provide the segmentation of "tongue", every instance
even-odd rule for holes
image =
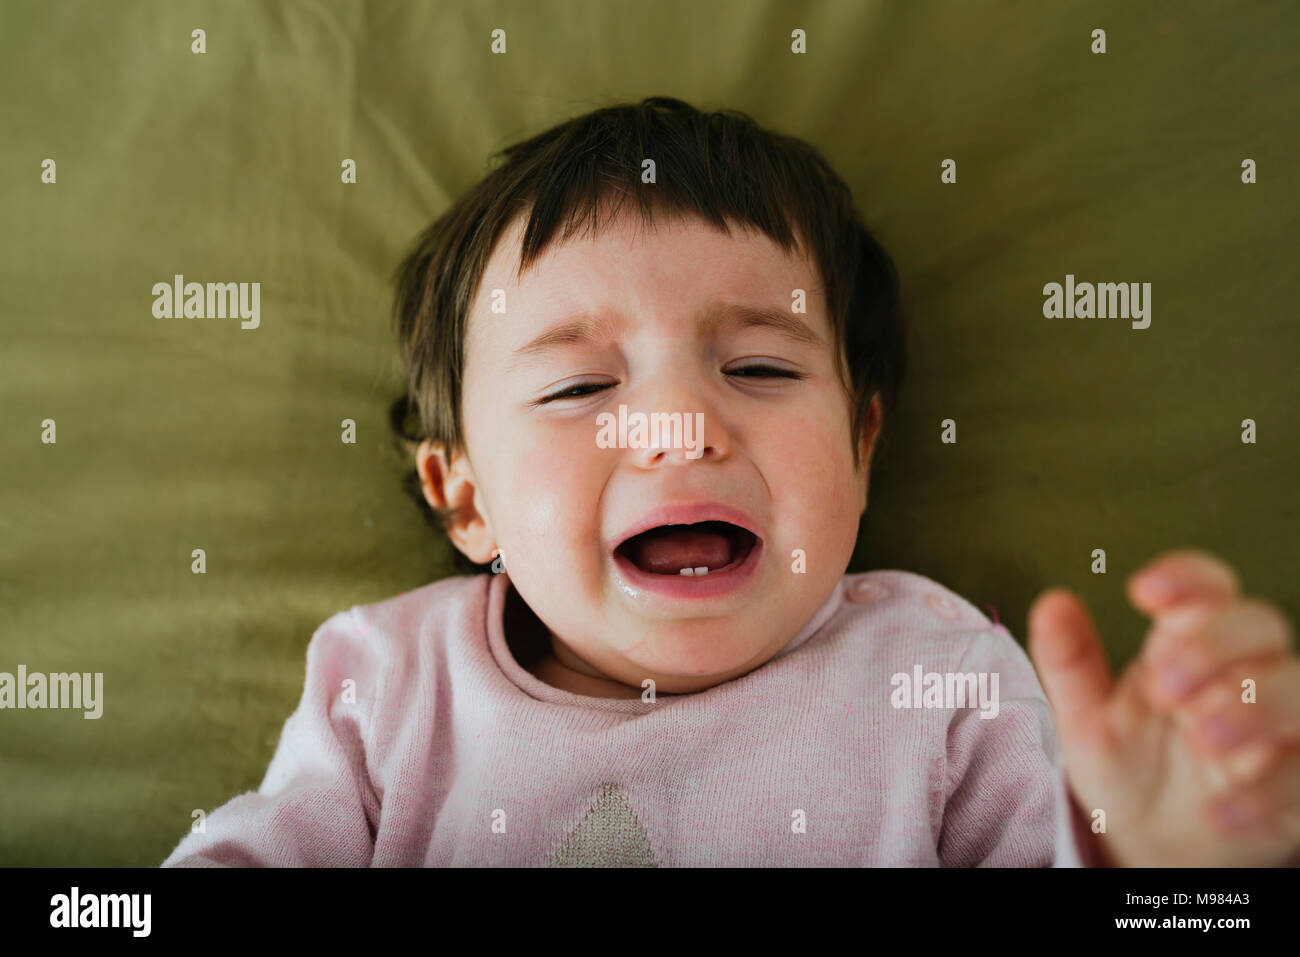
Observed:
[[[731,538],[722,532],[694,526],[671,526],[650,531],[634,538],[626,546],[628,557],[641,570],[658,574],[679,574],[682,568],[707,567],[711,571],[729,564],[734,556]]]

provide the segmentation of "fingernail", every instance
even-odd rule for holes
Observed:
[[[1230,800],[1217,806],[1214,812],[1214,817],[1219,824],[1227,828],[1235,830],[1240,829],[1254,820],[1256,815],[1254,808],[1247,801],[1238,798]]]
[[[1158,680],[1163,690],[1174,698],[1181,698],[1194,687],[1195,682],[1191,673],[1181,666],[1176,664],[1162,666],[1158,671]]]
[[[1142,576],[1139,580],[1142,588],[1153,593],[1156,600],[1163,602],[1167,601],[1175,597],[1179,589],[1178,583],[1165,572],[1152,572]]]
[[[1245,730],[1237,723],[1221,715],[1215,715],[1205,720],[1200,727],[1203,735],[1219,748],[1223,749],[1230,748],[1246,738]]]

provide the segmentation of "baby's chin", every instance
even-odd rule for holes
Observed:
[[[771,631],[772,623],[759,623],[732,616],[731,618],[657,624],[647,628],[643,638],[620,651],[631,667],[644,669],[644,677],[658,676],[662,691],[694,690],[706,679],[713,679],[707,684],[714,684],[731,679],[754,669],[780,650],[784,643]],[[677,689],[664,686],[664,678],[681,680],[684,686]]]

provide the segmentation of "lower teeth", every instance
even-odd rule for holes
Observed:
[[[707,574],[709,570],[707,566],[702,566],[698,567],[692,568],[689,567],[680,569],[680,575],[689,576],[702,576]]]

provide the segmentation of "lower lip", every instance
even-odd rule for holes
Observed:
[[[764,547],[757,539],[742,562],[700,576],[690,575],[663,575],[644,572],[618,551],[613,554],[614,564],[624,583],[633,590],[675,599],[704,599],[720,597],[737,592],[754,578],[759,568]]]

